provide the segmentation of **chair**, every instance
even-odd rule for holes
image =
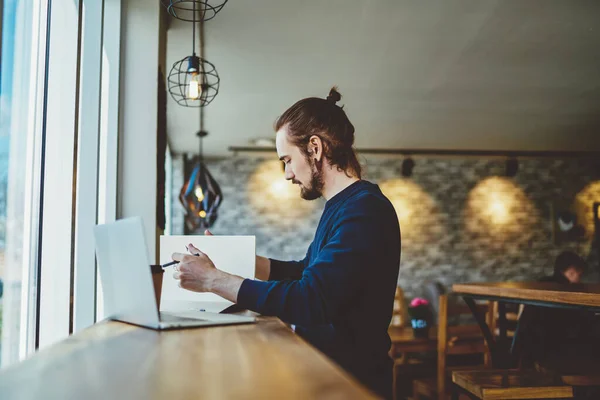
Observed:
[[[470,398],[475,397],[482,400],[502,399],[506,400],[519,399],[568,399],[573,398],[573,387],[564,384],[556,377],[533,370],[476,370],[472,371],[456,371],[452,373],[452,381],[454,385],[452,393],[452,399],[458,399],[460,392],[468,393]]]
[[[397,285],[395,294],[392,318],[390,325],[402,327],[411,325],[409,323],[408,308],[404,293],[401,287]]]
[[[523,305],[511,304],[505,304],[505,326],[507,337],[512,338],[516,330],[519,318],[524,308]],[[499,303],[494,300],[493,305],[494,324],[490,326],[490,331],[496,336],[500,336],[500,328],[501,318],[499,312]]]
[[[438,324],[439,304],[439,296],[447,293],[447,291],[443,284],[437,281],[425,281],[423,284],[423,296],[429,303],[431,307],[432,317],[432,324],[436,325]]]
[[[418,377],[427,376],[431,374],[433,370],[433,366],[425,363],[418,359],[410,357],[410,354],[400,353],[396,349],[393,343],[390,353],[394,360],[393,375],[393,398],[397,399],[399,394],[398,383],[398,376],[409,377]],[[408,314],[408,305],[403,291],[401,287],[397,285],[395,296],[392,318],[390,326],[402,328],[412,331],[410,323],[410,318]]]
[[[446,392],[451,372],[458,369],[472,369],[478,367],[473,365],[461,366],[448,366],[448,357],[453,356],[468,356],[485,360],[483,366],[491,366],[491,360],[488,349],[480,330],[479,326],[475,324],[467,325],[449,326],[449,319],[454,318],[460,321],[472,316],[471,310],[463,303],[456,303],[449,307],[449,295],[439,295],[438,333],[437,348],[437,376],[429,379],[418,379],[413,382],[413,398],[418,399],[422,397],[443,399],[447,397]],[[478,306],[479,313],[486,314],[486,320],[491,321],[492,313],[491,303],[486,303]],[[479,359],[478,364],[482,365]]]
[[[574,386],[590,386],[600,384],[600,373],[592,371],[591,367],[582,362],[581,353],[569,363],[563,356],[553,360],[549,358],[545,364],[535,361],[535,368],[526,368],[515,370],[486,370],[456,371],[452,373],[453,391],[453,398],[457,399],[460,392],[466,392],[472,397],[484,400],[491,399],[515,399],[536,398],[543,399],[574,398]],[[497,325],[505,324],[503,328],[506,332],[506,337],[514,337],[517,323],[523,311],[523,307],[507,310],[505,320],[501,322],[498,313],[498,305],[495,301],[493,307],[495,317],[490,326],[491,332],[498,335]],[[524,364],[522,357],[517,361],[520,366]],[[579,375],[577,371],[588,371]]]

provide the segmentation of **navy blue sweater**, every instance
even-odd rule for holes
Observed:
[[[357,181],[327,201],[314,238],[303,261],[287,262],[272,260],[269,281],[244,280],[238,295],[238,305],[265,315],[272,315],[296,326],[296,332],[338,363],[375,392],[385,397],[391,397],[392,375],[392,361],[387,354],[391,344],[387,331],[391,319],[400,261],[400,231],[397,216],[392,205],[376,185],[366,181]]]

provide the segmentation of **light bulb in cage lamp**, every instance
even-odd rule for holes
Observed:
[[[194,54],[177,61],[173,65],[167,78],[168,90],[171,96],[179,105],[187,107],[204,107],[211,103],[218,93],[220,80],[219,76],[214,65],[205,59],[199,57]]]
[[[192,76],[189,83],[188,90],[188,99],[193,100],[197,100],[200,96],[201,90],[201,86],[198,80],[199,75],[197,74],[192,74]]]
[[[200,97],[201,87],[199,80],[200,78],[199,72],[200,64],[200,59],[195,54],[189,57],[188,63],[188,67],[187,71],[190,76],[189,80],[187,97],[192,100],[196,100]]]

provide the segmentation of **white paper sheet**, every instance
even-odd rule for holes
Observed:
[[[255,269],[255,236],[160,236],[160,263],[164,264],[172,261],[171,255],[176,252],[187,254],[185,246],[190,243],[208,255],[218,269],[245,278],[254,279]],[[174,268],[169,266],[164,272],[161,300],[161,311],[188,311],[201,309],[212,312],[219,312],[233,304],[217,295],[210,293],[197,293],[178,287],[178,281],[173,278]]]

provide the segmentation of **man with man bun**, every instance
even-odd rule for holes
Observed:
[[[315,236],[303,261],[281,261],[256,256],[256,280],[244,279],[220,271],[204,253],[190,244],[189,251],[200,256],[175,253],[172,260],[180,261],[175,275],[183,288],[194,291],[215,293],[245,308],[262,314],[275,316],[296,326],[296,332],[344,368],[375,393],[386,398],[392,397],[392,361],[388,354],[391,343],[387,331],[391,319],[400,261],[400,228],[395,210],[378,186],[362,179],[362,169],[354,149],[354,128],[343,109],[336,104],[342,97],[334,87],[325,99],[313,97],[300,100],[283,113],[275,123],[277,154],[285,166],[285,178],[300,187],[302,199],[313,200],[323,196],[326,202]]]

